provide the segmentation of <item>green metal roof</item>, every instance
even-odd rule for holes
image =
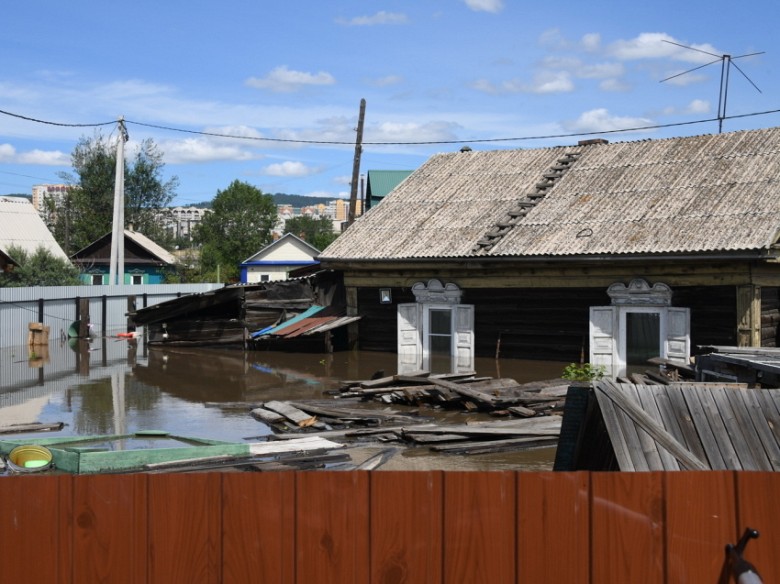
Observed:
[[[383,197],[390,193],[393,189],[413,172],[410,170],[393,170],[389,171],[385,170],[369,170],[367,174],[367,195],[371,197]]]

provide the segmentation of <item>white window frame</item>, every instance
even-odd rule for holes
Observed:
[[[426,284],[420,281],[411,288],[418,302],[398,304],[398,335],[397,339],[398,353],[398,371],[401,373],[430,368],[430,310],[450,310],[451,348],[450,352],[451,362],[450,372],[461,372],[472,371],[474,366],[474,305],[460,304],[461,290],[454,284],[443,285],[437,280],[431,280]]]
[[[671,306],[672,291],[666,284],[656,283],[651,287],[645,280],[635,279],[627,286],[621,283],[616,283],[610,286],[607,291],[612,300],[612,306],[590,307],[589,358],[591,365],[605,367],[607,377],[622,376],[626,374],[627,361],[626,332],[626,314],[631,313],[659,313],[659,354],[661,358],[687,365],[690,359],[690,309]]]

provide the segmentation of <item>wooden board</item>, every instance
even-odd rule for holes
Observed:
[[[516,505],[516,475],[511,472],[476,473],[470,472],[446,472],[444,476],[444,511],[443,558],[445,582],[467,582],[471,584],[485,584],[508,583],[516,581],[515,561]]]
[[[366,560],[369,554],[369,485],[367,472],[345,472],[324,471],[315,473],[297,472],[295,529],[296,533],[296,581],[323,584],[364,584],[369,581],[369,569]]]
[[[443,483],[441,471],[427,472],[403,473],[389,471],[370,473],[371,507],[371,575],[370,582],[391,582],[409,584],[428,584],[442,582]]]
[[[724,550],[736,531],[736,515],[733,503],[735,495],[734,482],[734,473],[722,471],[703,472],[666,473],[664,477],[666,496],[665,515],[667,582],[718,582],[725,556]]]
[[[517,582],[523,584],[536,584],[543,582],[575,583],[589,581],[590,559],[589,539],[590,517],[590,507],[588,498],[589,480],[587,473],[522,473],[518,474],[517,504],[518,508],[518,537],[517,542],[518,576]]]
[[[590,581],[594,583],[664,583],[664,563],[662,559],[664,548],[664,521],[662,473],[595,473],[590,476],[593,506],[591,510],[591,549],[596,550],[608,550],[608,552],[594,554]]]
[[[223,512],[222,517],[223,561],[222,582],[254,584],[260,580],[282,584],[295,584],[294,553],[295,545],[294,514],[295,472],[275,472],[271,473],[229,473],[224,475],[222,481]]]
[[[745,558],[755,565],[764,583],[780,582],[780,561],[777,554],[780,549],[780,532],[777,528],[780,523],[780,506],[776,495],[780,492],[780,473],[736,473],[736,489],[739,524],[729,543],[736,544],[738,539],[748,527],[759,531],[759,537],[750,541],[745,549]]]
[[[82,560],[73,564],[73,582],[145,582],[147,574],[148,518],[146,513],[147,505],[147,478],[143,475],[101,475],[88,480],[83,477],[74,478],[73,501],[73,514],[79,519],[74,523],[73,553]]]
[[[164,474],[148,475],[148,502],[149,546],[155,553],[149,557],[148,581],[152,584],[166,584],[172,581],[209,584],[220,581],[222,557],[221,512],[222,507],[220,473],[194,473],[190,474]]]

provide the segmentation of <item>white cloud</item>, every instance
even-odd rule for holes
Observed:
[[[318,170],[307,166],[301,162],[293,161],[284,161],[286,162],[270,164],[263,169],[263,173],[270,176],[285,177],[297,177],[308,176],[312,174],[317,174]]]
[[[503,10],[504,6],[503,0],[464,0],[466,5],[472,10],[477,11],[482,11],[486,12],[497,13]]]
[[[372,86],[379,87],[385,87],[397,85],[403,82],[403,77],[396,75],[389,75],[384,77],[376,79],[370,82]]]
[[[28,152],[20,153],[16,158],[16,162],[23,164],[27,164],[49,166],[71,166],[71,159],[70,155],[59,151],[45,151],[36,149]]]
[[[711,112],[711,107],[709,101],[696,99],[691,102],[686,109],[687,113],[698,114],[703,114]]]
[[[9,143],[0,144],[0,162],[11,164],[23,164],[45,166],[71,166],[71,160],[70,155],[57,150],[51,151],[47,151],[36,149],[30,151],[17,153],[16,148]]]
[[[632,86],[620,79],[614,78],[602,80],[599,84],[599,88],[603,91],[610,92],[622,92],[629,91]]]
[[[477,80],[471,84],[471,87],[476,90],[491,94],[506,94],[523,93],[540,94],[567,93],[574,90],[574,84],[571,79],[571,75],[566,71],[544,71],[537,74],[531,83],[527,83],[517,79],[505,81],[498,85],[484,79]]]
[[[329,73],[325,72],[321,72],[314,74],[306,72],[291,70],[284,64],[272,70],[269,74],[262,78],[252,77],[246,81],[246,85],[251,87],[270,90],[276,92],[291,92],[296,91],[305,86],[318,86],[331,85],[335,83],[335,78]]]
[[[601,39],[600,34],[596,33],[590,33],[583,36],[581,40],[581,44],[584,49],[589,52],[594,52],[600,49],[601,45]]]
[[[350,19],[337,19],[337,23],[349,26],[363,26],[382,25],[391,24],[389,25],[406,24],[408,20],[407,16],[402,13],[394,13],[381,11],[371,16],[361,16]]]
[[[717,57],[721,54],[715,48],[708,44],[690,44],[677,40],[665,33],[642,33],[633,39],[616,41],[608,47],[609,54],[621,60],[633,60],[666,58],[691,63],[705,63],[713,61],[713,57]]]
[[[175,164],[198,163],[220,161],[245,161],[255,159],[260,157],[237,145],[221,143],[219,139],[215,140],[205,137],[199,137],[180,140],[166,140],[157,142],[164,154],[166,163]]]
[[[563,124],[567,131],[584,133],[606,131],[613,131],[628,128],[635,128],[649,126],[654,122],[646,118],[621,116],[610,115],[606,108],[599,108],[582,113],[577,120],[566,122]]]
[[[3,143],[5,144],[0,144],[0,161],[5,163],[14,161],[15,154],[16,152],[14,147],[7,143]]]

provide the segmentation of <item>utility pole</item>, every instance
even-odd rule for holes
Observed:
[[[113,218],[111,244],[111,252],[109,272],[109,285],[124,284],[124,144],[129,138],[124,122],[124,118],[120,115],[118,121],[119,140],[118,138],[115,183],[113,209]]]
[[[362,140],[366,103],[366,99],[361,99],[357,130],[356,142],[351,183],[350,201],[348,217],[348,226],[354,222],[355,218],[357,202],[357,195],[359,178],[360,162],[362,150]]]

